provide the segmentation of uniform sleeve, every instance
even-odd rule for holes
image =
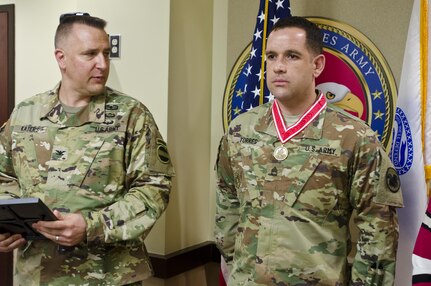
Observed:
[[[239,202],[234,183],[234,176],[229,156],[227,136],[224,136],[221,140],[219,148],[218,158],[216,163],[217,177],[216,206],[215,229],[215,239],[217,246],[221,252],[229,268],[231,267],[231,262],[233,258],[235,241],[239,219]]]
[[[413,268],[412,285],[431,286],[431,249],[430,245],[431,241],[431,200],[429,200],[427,210],[425,214],[424,219],[421,225],[415,244],[412,258]]]
[[[351,285],[394,285],[396,254],[399,233],[396,207],[403,207],[399,178],[387,155],[380,145],[368,142],[363,143],[355,157],[353,176],[351,184],[351,202],[357,213],[354,221],[359,231],[356,254],[352,266]]]
[[[125,196],[121,198],[113,204],[101,210],[89,212],[85,217],[87,224],[87,241],[100,241],[109,243],[126,240],[139,240],[143,242],[151,229],[168,205],[171,186],[171,179],[174,175],[174,171],[166,145],[149,111],[144,112],[132,110],[127,129],[125,155],[125,164],[126,174],[125,183],[128,190]]]
[[[6,199],[15,198],[20,195],[19,186],[13,167],[12,158],[12,154],[11,150],[12,148],[12,144],[10,128],[10,120],[0,127],[0,199]]]

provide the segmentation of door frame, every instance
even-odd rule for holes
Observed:
[[[1,104],[5,103],[6,111],[7,114],[0,114],[0,127],[7,120],[14,107],[15,101],[15,8],[13,3],[8,5],[0,5],[0,13],[7,13],[7,25],[6,50],[7,65],[5,73],[1,72],[0,75],[6,84],[6,97],[0,101]],[[11,286],[13,285],[13,253],[0,253],[0,285]]]
[[[7,17],[7,38],[6,36],[7,62],[6,73],[0,73],[0,77],[3,77],[3,79],[6,84],[6,97],[1,99],[0,103],[5,103],[7,114],[0,114],[0,126],[7,120],[14,107],[15,103],[15,9],[14,4],[10,4],[6,5],[0,5],[0,13],[6,13]]]

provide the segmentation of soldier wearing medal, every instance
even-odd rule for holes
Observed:
[[[62,14],[55,38],[55,56],[61,72],[61,81],[53,89],[27,99],[16,107],[7,123],[0,130],[0,195],[1,199],[15,197],[38,197],[54,211],[57,221],[38,221],[28,226],[42,234],[47,239],[29,241],[20,234],[0,232],[0,252],[16,251],[14,269],[14,285],[139,285],[153,273],[144,241],[156,222],[168,205],[172,178],[174,171],[166,146],[152,115],[145,105],[133,98],[106,86],[109,74],[109,39],[105,29],[106,22],[102,19],[83,13]]]
[[[325,58],[322,52],[322,35],[316,25],[301,17],[291,17],[277,21],[268,38],[266,52],[266,78],[268,87],[275,99],[236,117],[221,140],[217,162],[217,181],[215,235],[216,242],[226,261],[230,272],[227,285],[393,285],[398,237],[398,225],[396,208],[403,206],[399,179],[386,153],[373,130],[359,119],[328,103],[324,95],[315,89],[315,80],[325,68]],[[355,212],[353,224],[359,232],[355,251],[351,252],[353,246],[349,220]]]

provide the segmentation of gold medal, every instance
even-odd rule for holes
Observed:
[[[287,148],[282,145],[281,145],[277,147],[276,147],[273,153],[274,158],[279,161],[282,161],[286,159],[288,155],[288,151]]]

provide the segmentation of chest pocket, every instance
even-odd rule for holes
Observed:
[[[50,158],[51,152],[51,147],[49,133],[47,127],[15,126],[13,133],[12,149],[12,153],[14,168],[17,175],[20,178],[19,183],[24,195],[26,195],[26,190],[31,190],[35,186],[43,182],[43,178],[46,178],[47,167],[45,163]]]
[[[56,135],[56,140],[57,144],[53,147],[52,157],[48,164],[49,169],[47,181],[44,187],[56,201],[56,206],[61,207],[69,207],[71,212],[82,209],[96,208],[108,205],[120,195],[124,184],[124,132],[117,132],[96,133],[89,130],[85,132],[80,132],[80,135],[72,136],[75,131],[72,127],[67,130],[60,130]]]
[[[329,213],[336,207],[339,196],[342,191],[336,182],[332,176],[338,173],[336,159],[327,160],[310,153],[298,152],[295,146],[288,147],[288,157],[284,160],[280,161],[276,160],[272,154],[274,150],[273,146],[266,146],[255,148],[252,146],[241,151],[243,154],[249,153],[248,159],[241,160],[243,173],[242,178],[243,191],[242,200],[249,200],[252,204],[256,211],[270,215],[280,215],[288,217],[290,215],[303,217],[315,221],[321,221],[325,220]],[[260,211],[266,208],[271,211]]]

